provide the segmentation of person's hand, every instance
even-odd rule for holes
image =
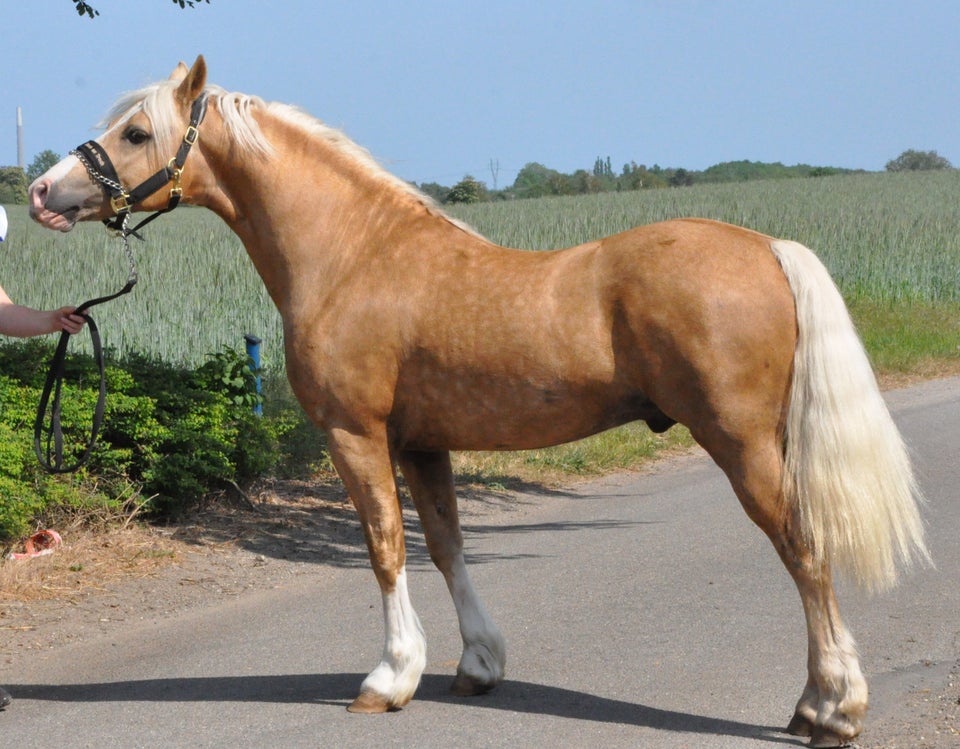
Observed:
[[[86,322],[84,318],[79,315],[73,314],[76,308],[72,307],[63,307],[56,311],[59,318],[60,327],[64,330],[72,334],[76,334],[82,329]]]

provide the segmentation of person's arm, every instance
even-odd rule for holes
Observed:
[[[28,337],[66,330],[71,333],[78,333],[85,323],[84,318],[72,314],[75,307],[62,307],[56,310],[42,311],[16,304],[12,301],[4,290],[0,286],[0,334],[17,337]]]

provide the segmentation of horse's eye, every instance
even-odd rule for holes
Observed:
[[[133,145],[141,145],[150,139],[150,135],[141,128],[132,126],[125,131],[123,135],[123,138]]]

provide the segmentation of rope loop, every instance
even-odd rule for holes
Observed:
[[[65,369],[66,355],[71,333],[63,330],[52,359],[38,408],[34,426],[34,447],[39,462],[49,473],[67,473],[76,471],[87,462],[96,444],[100,429],[103,423],[106,401],[106,383],[105,362],[99,330],[94,320],[87,310],[92,307],[114,299],[131,291],[138,280],[133,254],[129,247],[128,236],[133,232],[126,227],[127,213],[115,235],[121,240],[129,266],[128,279],[124,286],[115,293],[87,301],[77,307],[73,313],[83,318],[90,333],[94,360],[99,377],[99,390],[89,437],[78,459],[70,463],[65,463],[61,400]]]

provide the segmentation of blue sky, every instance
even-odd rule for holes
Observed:
[[[595,158],[609,156],[617,172],[628,161],[699,170],[722,161],[745,159],[880,170],[905,149],[935,150],[960,167],[960,3],[949,1],[633,0],[434,2],[283,0],[215,0],[194,10],[181,10],[169,0],[89,0],[102,14],[95,20],[77,17],[71,0],[4,0],[0,21],[5,63],[0,88],[0,165],[16,164],[16,106],[23,107],[26,163],[45,148],[62,154],[94,134],[92,128],[119,94],[167,76],[177,62],[205,54],[212,81],[228,88],[298,105],[365,145],[390,171],[411,181],[453,184],[468,173],[492,186],[491,160],[499,165],[497,187],[509,186],[524,163],[535,161],[563,172],[592,168]]]

